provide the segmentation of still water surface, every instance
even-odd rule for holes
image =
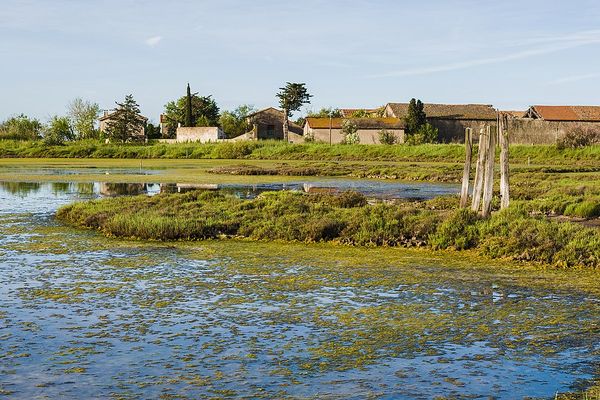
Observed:
[[[209,397],[383,399],[450,397],[515,399],[526,396],[549,397],[593,376],[600,361],[600,299],[594,294],[545,285],[525,285],[509,273],[482,268],[467,268],[469,261],[429,257],[426,253],[329,247],[238,242],[201,242],[189,244],[144,243],[109,239],[93,232],[71,229],[56,222],[52,215],[61,204],[101,196],[101,184],[69,183],[10,183],[0,184],[0,396],[11,398],[205,398]],[[160,192],[160,185],[144,185],[143,192]]]

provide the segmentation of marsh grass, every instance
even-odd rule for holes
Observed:
[[[63,146],[47,146],[41,142],[0,140],[0,157],[63,158],[140,158],[144,159],[161,158],[224,159],[312,160],[387,161],[433,161],[462,162],[464,158],[464,146],[460,144],[426,144],[413,146],[403,145],[331,145],[319,143],[289,144],[278,141],[237,142],[200,144],[196,143],[170,144],[152,143],[148,145],[138,145],[108,144],[92,141],[73,142]],[[516,145],[511,146],[510,155],[512,161],[522,163],[562,164],[577,161],[581,163],[595,163],[600,161],[600,146],[591,146],[575,149],[539,145],[535,146]]]
[[[494,214],[490,219],[484,220],[468,210],[447,210],[438,200],[420,203],[377,203],[370,206],[362,195],[350,191],[337,195],[326,194],[310,195],[297,192],[267,192],[252,200],[245,200],[220,192],[193,191],[185,194],[162,194],[151,197],[114,198],[77,203],[60,208],[57,213],[58,218],[73,225],[96,229],[110,236],[162,241],[231,238],[309,242],[330,242],[354,246],[429,247],[438,250],[446,249],[463,250],[473,249],[488,257],[509,259],[565,267],[600,267],[600,231],[568,223],[553,222],[541,217],[532,217],[524,207],[515,206]]]

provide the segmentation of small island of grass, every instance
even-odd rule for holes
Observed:
[[[95,229],[114,237],[167,241],[235,238],[253,240],[270,240],[312,242],[329,242],[337,244],[359,246],[422,247],[434,249],[474,250],[483,255],[493,258],[504,258],[561,267],[600,267],[600,231],[575,224],[550,221],[542,216],[531,216],[525,207],[517,205],[495,213],[489,219],[482,219],[468,209],[455,209],[456,198],[439,198],[424,202],[402,202],[369,204],[363,195],[353,192],[337,194],[309,194],[285,191],[264,193],[254,199],[241,199],[233,195],[217,191],[193,191],[185,194],[160,194],[152,197],[144,196],[112,198],[77,203],[61,207],[57,213],[58,219],[76,226]]]

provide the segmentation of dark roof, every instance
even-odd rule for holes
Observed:
[[[527,112],[523,111],[511,110],[503,110],[505,111],[501,111],[501,113],[507,114],[511,117],[516,118],[522,118],[525,114]]]
[[[116,112],[117,111],[112,111],[114,112],[106,113],[100,117],[99,118],[100,122],[101,121],[108,119],[112,119],[111,118]],[[140,117],[147,121],[148,119],[148,118],[140,114],[139,115]]]
[[[332,129],[341,129],[344,121],[349,120],[353,121],[359,129],[404,129],[405,126],[403,121],[397,118],[321,118],[316,118],[310,117],[306,119],[305,124],[314,129],[327,129],[331,126]]]
[[[424,103],[424,110],[428,118],[465,120],[496,120],[497,117],[496,112],[491,105],[479,104],[464,104],[460,105],[456,104],[432,104]],[[400,118],[404,118],[408,113],[408,103],[388,103],[389,108],[391,109],[395,117]]]
[[[526,112],[525,116],[533,118],[537,118],[549,121],[565,121],[600,122],[600,106],[552,106],[534,105]]]
[[[258,114],[264,113],[267,112],[274,112],[282,115],[283,117],[283,111],[273,107],[269,107],[262,109],[248,115],[247,116],[246,118],[250,118]]]

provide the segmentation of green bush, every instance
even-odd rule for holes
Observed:
[[[392,145],[396,143],[396,137],[393,132],[391,132],[385,129],[381,129],[378,134],[380,143],[383,144]]]
[[[474,247],[477,245],[479,234],[476,224],[479,219],[476,213],[468,209],[458,209],[453,212],[438,228],[435,233],[431,235],[429,239],[431,246],[435,249],[441,249],[454,248],[458,250],[462,250]]]

